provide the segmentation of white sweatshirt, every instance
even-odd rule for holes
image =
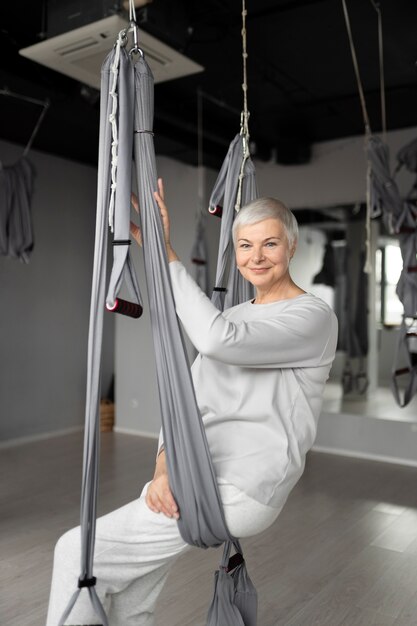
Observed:
[[[314,442],[319,414],[321,410],[323,390],[335,355],[337,339],[337,319],[330,307],[320,299],[310,294],[266,304],[243,303],[221,313],[199,288],[180,262],[176,261],[169,264],[177,313],[189,338],[199,353],[192,367],[192,373],[198,405],[202,416],[217,478],[232,484],[260,503],[280,509],[304,470],[305,455]]]

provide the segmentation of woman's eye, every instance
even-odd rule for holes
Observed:
[[[277,245],[276,242],[267,242],[266,246],[269,247],[275,247]]]
[[[249,244],[245,243],[241,243],[239,247],[242,249],[246,249],[249,248]]]

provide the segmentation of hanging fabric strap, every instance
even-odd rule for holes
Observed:
[[[209,453],[203,425],[199,415],[179,324],[176,314],[166,255],[164,238],[159,210],[153,195],[157,187],[156,167],[152,135],[148,132],[134,135],[134,148],[139,206],[141,207],[141,218],[144,258],[150,309],[153,313],[151,318],[156,357],[158,382],[161,404],[164,438],[170,482],[174,496],[181,511],[179,525],[182,536],[188,543],[204,547],[221,544],[228,536],[219,502],[218,491]],[[153,78],[145,59],[141,58],[135,64],[136,95],[135,112],[135,127],[151,129],[153,121]]]
[[[417,391],[417,317],[412,318],[412,324],[408,326],[405,315],[398,333],[398,337],[394,360],[394,365],[392,371],[392,377],[391,386],[394,397],[397,403],[400,407],[404,407],[408,405],[414,395]]]
[[[99,416],[100,388],[100,366],[101,362],[106,278],[108,209],[110,198],[111,176],[111,128],[109,122],[111,107],[109,99],[110,71],[114,53],[112,51],[103,63],[101,74],[100,129],[98,167],[97,206],[94,260],[89,327],[85,419],[84,446],[81,494],[80,524],[81,532],[80,580],[93,580],[93,562],[96,524],[100,439]],[[107,618],[96,592],[94,584],[87,589],[93,607],[104,626],[109,626]],[[63,626],[76,603],[81,591],[79,586],[71,598],[57,626]]]
[[[239,176],[244,157],[242,139],[239,133],[232,141],[214,186],[209,203],[210,207],[223,206],[217,264],[215,289],[213,290],[212,301],[220,310],[248,300],[253,297],[253,288],[241,275],[237,270],[233,252],[232,227],[236,214],[236,200],[238,192]],[[245,159],[244,176],[242,183],[242,203],[246,204],[258,197],[255,175],[255,169],[252,161],[249,157]]]
[[[122,46],[126,44],[126,36],[123,32],[119,35],[111,66],[111,88],[110,93],[112,108],[109,120],[112,131],[112,139],[111,192],[109,214],[109,226],[114,231],[113,250],[113,265],[106,300],[108,310],[122,312],[128,315],[132,307],[126,307],[121,311],[115,302],[124,279],[133,300],[132,306],[136,317],[142,313],[142,298],[130,254],[130,213],[133,139],[134,79],[129,55]]]

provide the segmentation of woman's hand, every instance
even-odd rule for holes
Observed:
[[[148,507],[155,513],[162,513],[168,517],[178,519],[179,517],[178,507],[174,499],[170,489],[166,465],[165,451],[162,451],[159,455],[157,460],[154,477],[148,488],[145,500]]]
[[[164,234],[164,239],[169,263],[170,262],[179,259],[172,247],[170,240],[170,224],[168,210],[165,204],[164,197],[164,188],[162,179],[158,179],[158,191],[154,191],[154,196],[159,208],[161,217]],[[132,236],[139,245],[142,246],[142,234],[140,228],[131,221],[130,224],[130,231]],[[138,214],[139,212],[139,206],[137,197],[132,193],[131,200],[132,204]]]
[[[173,249],[171,245],[170,238],[170,222],[169,217],[168,210],[165,204],[164,197],[164,190],[163,183],[162,179],[158,179],[158,191],[154,192],[154,196],[160,210],[161,218],[164,232],[164,236],[167,254],[168,258],[168,262],[178,260],[178,257]]]
[[[135,224],[134,222],[130,221],[130,232],[132,236],[141,248],[142,246],[142,235],[140,227]],[[136,195],[132,193],[131,196],[131,203],[137,213],[139,214],[139,206],[138,199]]]

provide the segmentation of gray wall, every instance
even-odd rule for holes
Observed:
[[[28,266],[14,259],[0,257],[0,283],[1,287],[0,332],[1,366],[0,387],[0,440],[7,440],[74,428],[81,425],[84,419],[87,339],[94,241],[96,197],[96,169],[32,150],[29,157],[36,170],[35,188],[32,205],[35,239],[35,248]],[[103,389],[107,389],[114,369],[114,320],[108,318],[104,346],[103,371]],[[22,148],[0,141],[0,160],[5,165],[11,165],[21,156]]]

